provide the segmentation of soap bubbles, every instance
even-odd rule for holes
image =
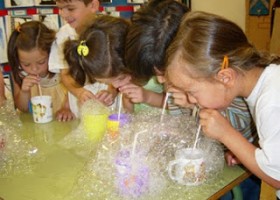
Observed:
[[[14,109],[14,105],[12,103],[6,102],[4,106],[0,107],[0,176],[5,177],[11,175],[23,173],[31,173],[38,159],[38,149],[29,142],[21,137],[21,135],[19,134],[22,127],[22,124],[17,114]]]
[[[167,168],[170,161],[174,160],[176,151],[185,148],[192,148],[194,143],[197,129],[197,124],[191,116],[187,115],[180,115],[176,116],[166,115],[162,118],[159,109],[153,109],[129,115],[129,123],[120,128],[120,135],[114,140],[110,140],[107,134],[101,142],[95,145],[94,151],[92,151],[90,159],[76,181],[72,191],[67,199],[79,199],[83,200],[98,199],[178,199],[180,195],[185,193],[189,186],[182,186],[171,180],[167,172]],[[219,143],[211,139],[205,137],[201,134],[196,148],[202,149],[205,155],[205,168],[206,181],[201,184],[204,184],[213,179],[222,171],[224,164],[223,149]],[[174,192],[165,192],[170,190]]]

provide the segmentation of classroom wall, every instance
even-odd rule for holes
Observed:
[[[233,21],[239,25],[243,30],[245,30],[246,12],[245,8],[246,8],[244,0],[191,0],[192,11],[197,10],[209,12],[216,14],[221,15]]]

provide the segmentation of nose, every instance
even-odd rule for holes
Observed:
[[[31,67],[31,69],[34,74],[38,74],[40,68],[35,64],[34,63]]]

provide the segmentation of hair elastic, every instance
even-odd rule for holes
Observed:
[[[18,24],[15,29],[19,34],[21,31],[21,26],[22,25]]]
[[[223,59],[223,64],[222,62],[221,69],[224,70],[222,69],[227,69],[229,65],[229,60],[227,55],[225,55]]]
[[[80,41],[80,43],[77,48],[77,53],[81,56],[87,56],[89,53],[89,49],[86,44],[86,42],[87,41],[84,40]]]

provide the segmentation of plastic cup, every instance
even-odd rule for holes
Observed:
[[[53,120],[52,101],[52,100],[51,96],[36,96],[31,98],[32,109],[33,117],[34,122],[39,123],[47,123]]]
[[[103,137],[106,131],[107,123],[108,119],[108,115],[106,114],[88,114],[83,117],[83,123],[84,129],[87,134],[89,139],[93,141],[100,141]]]
[[[108,117],[107,130],[107,131],[109,135],[110,139],[116,139],[119,134],[119,128],[122,127],[129,122],[129,118],[127,114],[120,114],[120,116],[117,114],[113,114]]]

